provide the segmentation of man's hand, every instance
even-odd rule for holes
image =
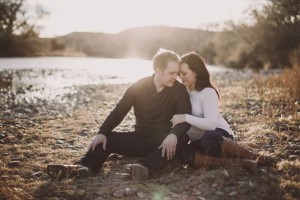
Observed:
[[[162,148],[162,157],[166,156],[165,155],[166,153],[168,161],[169,160],[173,160],[171,159],[175,156],[176,150],[177,140],[177,136],[174,134],[172,133],[167,136],[159,147],[160,148]]]
[[[106,146],[107,140],[106,136],[102,134],[97,134],[92,140],[88,148],[88,151],[92,150],[93,152],[94,150],[97,145],[102,143],[103,145],[103,149],[106,150]]]
[[[185,122],[186,118],[186,115],[184,114],[176,114],[178,115],[174,115],[172,119],[169,121],[171,121],[173,125],[172,124],[172,128],[176,125],[180,123],[181,123]]]

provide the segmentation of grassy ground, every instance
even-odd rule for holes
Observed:
[[[254,74],[247,72],[231,72],[219,74],[212,74],[212,78],[219,88],[222,100],[221,105],[222,114],[230,124],[236,135],[237,142],[258,153],[275,157],[279,160],[276,168],[261,168],[254,174],[250,174],[239,168],[228,167],[220,168],[208,168],[194,169],[184,166],[175,160],[163,171],[153,175],[149,180],[140,182],[133,181],[124,176],[122,166],[133,161],[135,159],[114,155],[104,164],[101,172],[98,176],[81,179],[72,179],[60,181],[50,179],[45,172],[48,163],[73,163],[85,153],[88,144],[105,118],[129,85],[91,85],[71,88],[70,92],[51,101],[18,97],[31,88],[25,88],[19,95],[15,95],[1,87],[0,128],[0,156],[0,199],[118,199],[111,194],[121,189],[127,188],[132,194],[125,195],[123,199],[254,199],[300,199],[300,193],[300,102],[300,72],[299,68],[273,74],[267,73]],[[134,123],[134,117],[131,112],[116,130],[131,130]]]

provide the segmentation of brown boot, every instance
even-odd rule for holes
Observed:
[[[128,164],[124,166],[125,170],[131,175],[133,180],[138,181],[147,180],[149,176],[149,170],[144,166],[140,164],[136,163],[134,164]]]
[[[243,158],[252,159],[256,159],[256,154],[252,152],[235,142],[231,140],[224,137],[223,136],[222,150],[225,157],[232,157]]]
[[[276,161],[274,158],[267,156],[260,155],[252,152],[248,150],[242,146],[237,143],[226,138],[222,138],[224,139],[223,141],[222,148],[224,156],[229,157],[233,156],[239,158],[243,158],[247,159],[256,160],[258,166],[265,166],[270,167],[276,165]]]
[[[257,169],[258,165],[256,161],[255,160],[247,159],[227,158],[223,157],[219,157],[207,156],[202,154],[198,151],[197,150],[195,155],[194,162],[194,167],[198,168],[201,167],[223,167],[230,166],[237,167],[241,167],[250,173],[255,173]]]

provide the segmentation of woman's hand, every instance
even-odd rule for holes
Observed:
[[[186,116],[185,114],[176,114],[178,115],[174,115],[172,119],[169,121],[171,121],[173,125],[172,124],[172,128],[176,125],[180,123],[181,123],[185,122]]]

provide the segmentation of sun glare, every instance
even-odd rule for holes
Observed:
[[[176,1],[170,0],[159,1],[159,0],[146,1],[136,0],[128,0],[124,1],[116,0],[79,0],[75,1],[71,0],[45,0],[41,1],[35,0],[27,0],[32,5],[38,3],[48,10],[50,14],[47,18],[40,22],[40,26],[44,26],[41,35],[50,37],[67,34],[75,31],[86,32],[104,32],[115,33],[131,27],[137,27],[151,25],[161,25],[181,27],[192,28],[204,28],[204,24],[221,23],[230,20],[239,20],[247,7],[251,4],[251,0],[180,0]]]

